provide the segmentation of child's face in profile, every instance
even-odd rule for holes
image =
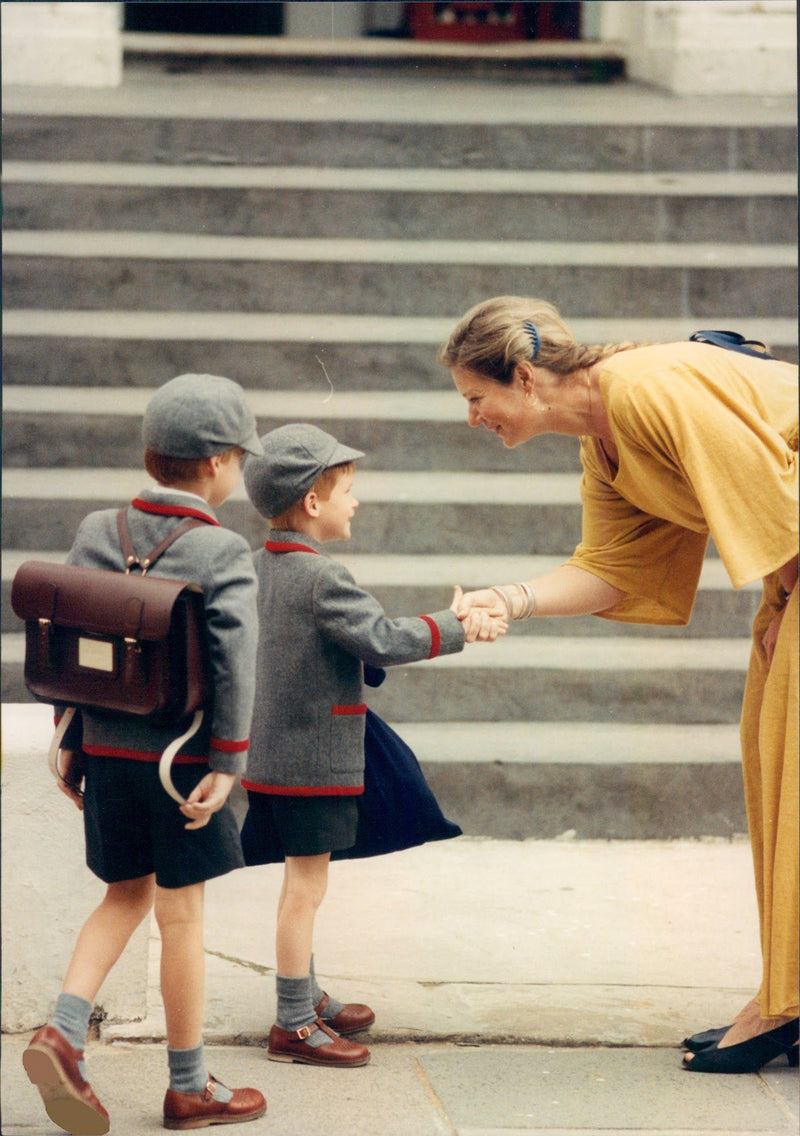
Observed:
[[[319,500],[318,528],[322,541],[329,541],[349,539],[351,532],[351,520],[359,504],[352,491],[354,478],[354,473],[346,471],[337,479],[327,500]]]

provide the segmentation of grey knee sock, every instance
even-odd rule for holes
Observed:
[[[325,995],[325,991],[322,990],[317,981],[315,973],[314,957],[312,954],[311,961],[310,975],[312,991],[312,1004],[316,1007]],[[343,1008],[343,1004],[328,994],[328,1003],[325,1009],[325,1018],[330,1020],[336,1017]]]
[[[92,1007],[90,1002],[78,996],[61,992],[48,1023],[59,1031],[73,1048],[80,1052],[84,1051]],[[88,1080],[84,1061],[78,1061],[79,1073],[84,1079]]]
[[[78,996],[62,992],[58,997],[56,1004],[48,1024],[58,1029],[64,1036],[72,1047],[79,1051],[83,1050],[85,1046],[92,1006],[90,1002]]]
[[[276,975],[277,1011],[277,1025],[282,1029],[292,1032],[313,1024],[316,1017],[311,991],[311,977],[293,978]],[[332,1040],[321,1031],[317,1030],[308,1037],[307,1043],[313,1047],[328,1043]]]
[[[190,1049],[167,1049],[170,1078],[169,1088],[175,1091],[186,1094],[202,1093],[208,1084],[209,1078],[204,1052],[204,1046],[202,1042],[197,1046]],[[217,1082],[214,1095],[216,1100],[226,1104],[232,1097],[232,1092],[225,1086]]]

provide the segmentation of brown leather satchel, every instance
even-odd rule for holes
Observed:
[[[203,522],[191,519],[178,526],[142,560],[134,552],[123,508],[116,517],[127,568],[120,572],[31,560],[22,563],[13,580],[12,609],[25,623],[26,640],[24,674],[26,685],[36,700],[98,711],[143,717],[157,724],[176,724],[194,713],[191,732],[182,736],[181,742],[198,730],[210,688],[204,604],[201,588],[191,582],[145,575],[150,567],[174,540]],[[138,565],[141,575],[131,572]]]
[[[207,694],[208,678],[204,607],[201,589],[188,582],[143,574],[174,540],[201,521],[191,521],[177,527],[163,543],[140,562],[134,553],[126,553],[128,568],[125,573],[31,560],[23,563],[14,577],[11,603],[16,614],[26,622],[25,679],[27,687],[37,700],[145,717],[157,723],[170,724],[201,708]],[[143,575],[131,574],[134,564],[142,565]]]

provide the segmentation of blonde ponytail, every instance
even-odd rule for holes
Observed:
[[[601,345],[586,345],[578,343],[555,307],[545,301],[512,296],[500,296],[480,303],[468,311],[457,324],[439,354],[439,360],[446,368],[461,367],[506,385],[511,383],[516,366],[523,361],[533,361],[557,374],[566,376],[587,368],[617,352],[631,349],[639,345],[632,342]],[[533,324],[534,331],[526,329],[525,324]]]

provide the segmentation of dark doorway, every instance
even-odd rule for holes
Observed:
[[[260,0],[253,2],[219,2],[215,0],[204,2],[162,2],[158,0],[139,0],[139,2],[125,3],[124,30],[140,32],[167,32],[189,34],[278,36],[283,34],[283,3]]]
[[[523,4],[527,38],[538,40],[578,40],[581,36],[581,4],[577,2],[569,2],[562,0],[562,2],[531,2]]]

